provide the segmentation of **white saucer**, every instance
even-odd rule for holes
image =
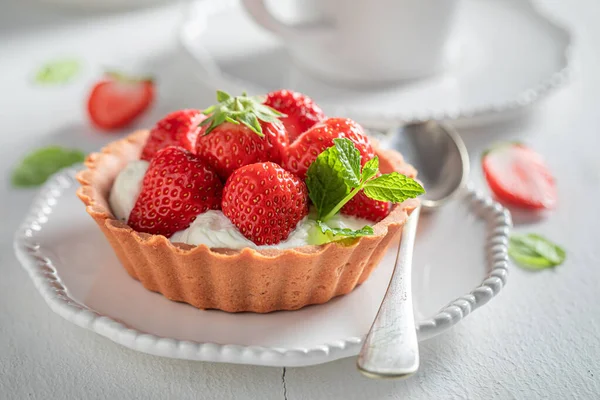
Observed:
[[[530,105],[568,80],[571,36],[567,30],[539,12],[528,0],[464,0],[460,9],[453,44],[456,56],[444,75],[375,90],[348,89],[329,85],[306,74],[292,63],[281,43],[273,36],[259,27],[249,18],[236,0],[202,0],[192,4],[180,32],[181,43],[198,63],[197,75],[210,85],[237,93],[245,90],[257,94],[280,88],[290,88],[309,94],[323,107],[327,114],[349,116],[369,125],[416,122],[427,120],[458,119],[493,115]]]
[[[219,311],[202,311],[185,304],[170,301],[158,294],[146,290],[122,268],[106,240],[75,194],[78,184],[74,178],[76,169],[67,169],[53,177],[43,188],[14,240],[17,256],[51,309],[75,324],[95,332],[132,349],[156,355],[184,359],[275,366],[300,366],[318,364],[357,354],[363,337],[370,327],[387,286],[395,259],[396,245],[392,248],[370,278],[353,292],[323,305],[308,307],[297,311],[266,314],[230,314]],[[414,301],[420,340],[426,339],[445,331],[494,297],[505,284],[508,264],[507,249],[510,214],[498,204],[471,191],[431,216],[421,215],[415,253],[413,279]]]

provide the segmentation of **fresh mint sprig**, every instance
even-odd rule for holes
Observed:
[[[508,253],[515,262],[524,268],[533,269],[543,269],[555,267],[563,263],[566,258],[566,253],[564,249],[545,238],[536,234],[531,233],[529,234],[515,234],[510,237]]]
[[[310,197],[317,210],[317,225],[323,234],[330,236],[332,240],[350,237],[373,235],[373,230],[369,225],[358,230],[335,228],[329,227],[326,222],[339,212],[343,206],[362,190],[367,197],[377,200],[400,203],[410,198],[414,198],[425,192],[422,186],[414,180],[396,172],[379,176],[379,161],[377,157],[368,161],[361,170],[361,154],[352,141],[344,138],[334,139],[334,145],[322,152],[310,166],[307,172],[306,183]]]

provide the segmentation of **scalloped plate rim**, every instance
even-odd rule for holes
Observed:
[[[92,310],[69,297],[67,288],[63,286],[52,264],[38,249],[39,245],[28,239],[28,230],[41,230],[51,211],[64,191],[77,184],[75,174],[81,166],[63,169],[48,180],[37,195],[24,221],[15,234],[14,247],[17,258],[50,308],[57,314],[78,326],[95,332],[128,348],[153,355],[180,359],[271,366],[302,366],[315,365],[358,354],[363,338],[352,337],[310,348],[287,348],[206,343],[161,337],[129,327],[122,323]],[[486,209],[488,213],[493,214],[494,227],[486,245],[488,256],[492,258],[488,275],[478,287],[448,304],[433,317],[418,323],[419,340],[426,340],[450,328],[493,298],[505,285],[508,272],[508,257],[507,252],[508,232],[512,224],[510,212],[490,198],[481,194],[469,186],[466,192],[471,201]]]
[[[566,39],[566,45],[563,50],[563,61],[562,68],[542,80],[535,86],[523,91],[509,100],[495,103],[484,104],[467,108],[455,109],[414,111],[408,115],[400,113],[380,112],[382,113],[362,112],[358,108],[332,105],[338,115],[350,115],[354,118],[363,121],[376,121],[383,126],[391,124],[398,124],[402,125],[425,122],[429,120],[438,121],[455,121],[491,117],[530,106],[546,97],[554,91],[568,82],[572,74],[573,49],[575,38],[570,28],[546,11],[542,11],[539,6],[531,0],[524,0],[522,7],[528,7],[530,12],[536,15],[562,34]],[[191,3],[191,14],[198,14],[197,7],[210,13],[216,13],[226,11],[236,5],[235,0],[206,0]],[[194,52],[190,47],[188,35],[201,35],[205,27],[193,27],[189,22],[191,18],[186,18],[178,34],[178,39],[181,46],[192,58],[196,59]],[[229,82],[241,87],[260,89],[254,84],[221,71],[207,70],[207,72],[223,86]]]

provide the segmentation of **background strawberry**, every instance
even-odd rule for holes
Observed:
[[[317,123],[325,119],[325,115],[319,106],[310,98],[300,93],[283,89],[269,93],[266,98],[264,104],[286,115],[280,118],[287,132],[290,144],[298,137]]]
[[[390,212],[391,202],[374,200],[366,196],[362,190],[343,206],[340,212],[345,215],[354,216],[354,217],[366,219],[374,222],[378,222],[385,218]]]
[[[521,143],[507,143],[493,148],[487,151],[482,158],[482,165],[485,177],[492,191],[502,202],[519,207],[533,209],[551,208],[556,204],[557,196],[555,181],[541,156]]]
[[[148,78],[140,78],[130,77],[120,73],[109,72],[103,80],[95,84],[90,93],[87,104],[88,115],[92,123],[99,128],[107,130],[112,130],[122,128],[130,124],[146,110],[154,100],[155,95],[154,84],[152,80]]]
[[[368,138],[359,124],[350,119],[342,118],[329,118],[313,127],[304,133],[293,143],[288,147],[283,164],[286,169],[296,174],[304,179],[309,166],[317,157],[322,152],[334,144],[333,140],[337,138],[346,138],[353,142],[361,154],[361,165],[364,165],[369,160],[373,158],[375,154]]]
[[[144,147],[140,158],[144,160],[150,161],[155,154],[161,149],[170,146],[180,146],[189,151],[194,152],[197,137],[201,129],[199,125],[206,117],[200,110],[188,109],[186,110],[180,110],[169,114],[158,122],[151,131],[148,139]]]
[[[222,179],[226,180],[233,171],[242,166],[258,162],[269,161],[281,163],[288,140],[285,129],[279,119],[280,113],[262,104],[256,99],[245,95],[234,97],[219,91],[216,96],[220,104],[208,108],[204,113],[211,115],[202,123],[203,127],[196,143],[196,153],[206,160],[217,172]]]
[[[271,162],[246,165],[233,172],[226,183],[223,192],[222,211],[238,228],[243,235],[258,245],[275,244],[287,238],[297,225],[308,213],[308,194],[306,186],[299,178],[276,164]]]
[[[137,231],[163,235],[167,237],[180,230],[185,229],[193,222],[197,215],[212,209],[220,209],[221,198],[223,186],[214,170],[198,157],[181,148],[172,146],[160,150],[151,161],[142,183],[142,188],[128,221],[129,225]]]

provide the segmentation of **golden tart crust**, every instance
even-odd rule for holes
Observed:
[[[130,161],[138,159],[148,136],[148,131],[137,131],[121,140],[110,143],[98,153],[90,154],[85,163],[87,169],[78,173],[77,178],[81,185],[77,194],[110,243],[120,261],[130,275],[141,282],[146,289],[160,293],[169,299],[187,303],[201,309],[218,309],[229,312],[251,312],[264,313],[280,310],[295,310],[308,305],[324,303],[337,296],[349,293],[359,284],[365,281],[384,255],[388,247],[400,234],[407,217],[418,204],[418,200],[410,200],[394,206],[388,217],[373,226],[375,234],[345,243],[331,243],[319,246],[306,246],[290,249],[275,249],[257,250],[246,248],[239,250],[210,248],[205,245],[193,246],[181,243],[171,243],[166,237],[137,232],[114,217],[108,203],[109,194],[116,176]],[[412,177],[416,175],[415,169],[403,161],[401,155],[394,151],[379,149],[375,146],[383,173],[396,171]]]

